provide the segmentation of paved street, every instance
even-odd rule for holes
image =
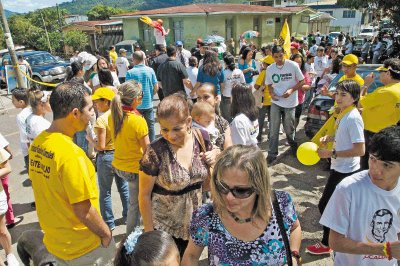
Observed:
[[[318,224],[319,214],[316,205],[321,194],[327,176],[327,172],[322,170],[322,166],[319,164],[314,167],[304,167],[293,157],[289,153],[285,153],[288,147],[284,145],[285,141],[281,141],[280,150],[279,152],[284,154],[278,160],[275,165],[271,167],[271,176],[274,188],[279,189],[283,189],[291,193],[294,199],[296,207],[303,230],[303,234],[302,251],[308,245],[314,243],[313,241],[321,237],[321,229]],[[0,109],[0,131],[7,139],[10,143],[14,158],[11,162],[13,170],[10,176],[10,192],[13,204],[15,215],[23,217],[23,221],[17,226],[10,230],[12,237],[13,247],[16,255],[16,241],[23,231],[30,229],[39,229],[36,212],[30,208],[30,204],[33,200],[33,193],[31,189],[27,174],[24,168],[23,158],[19,148],[19,136],[15,119],[19,111],[14,108],[11,103],[11,96],[0,95],[0,98],[6,109]],[[332,265],[332,260],[327,256],[318,257],[302,254],[304,265]],[[114,185],[113,190],[113,205],[116,218],[121,218],[122,208],[116,187]],[[121,225],[121,219],[119,219],[117,228],[113,232],[116,242],[119,242],[124,237],[125,229],[125,225]],[[302,141],[305,141],[304,132],[301,130],[297,137]],[[261,147],[264,151],[267,147],[267,142],[262,142]],[[5,260],[5,255],[3,250],[0,251],[1,259]],[[159,132],[159,125],[156,123],[156,132]],[[202,265],[208,265],[204,259]],[[46,117],[51,121],[51,114]],[[304,122],[303,120],[299,127],[303,126]],[[207,255],[204,251],[203,258]],[[4,89],[0,92],[4,95]]]

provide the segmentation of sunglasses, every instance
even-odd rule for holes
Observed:
[[[218,180],[217,179],[215,183],[218,191],[226,196],[230,191],[234,197],[240,199],[244,199],[250,197],[254,192],[255,194],[255,189],[251,187],[236,187],[230,188],[225,184],[222,182]]]

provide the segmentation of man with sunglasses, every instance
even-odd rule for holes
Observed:
[[[369,148],[369,170],[364,170],[344,179],[337,187],[330,200],[321,218],[320,223],[325,226],[330,228],[329,242],[330,246],[336,253],[333,265],[342,265],[395,266],[400,258],[400,243],[399,239],[400,227],[400,186],[399,182],[400,172],[400,126],[391,126],[375,134],[371,140]]]
[[[383,66],[377,69],[380,73],[380,81],[385,85],[378,88],[373,92],[369,94],[366,94],[368,88],[373,82],[376,76],[372,73],[365,77],[365,84],[362,88],[361,94],[363,95],[360,100],[359,104],[362,109],[362,117],[365,125],[364,132],[366,144],[367,146],[374,134],[389,126],[397,124],[400,120],[400,59],[391,58],[384,61]],[[361,164],[362,169],[368,169],[368,152],[362,157]]]

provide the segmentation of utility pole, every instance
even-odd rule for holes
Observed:
[[[47,40],[49,49],[51,54],[53,53],[52,50],[50,42],[48,33],[44,18],[43,19],[43,15],[41,11],[39,11],[39,12],[41,16],[41,18],[43,22],[44,27]]]
[[[18,60],[14,49],[14,45],[10,31],[3,7],[2,1],[0,0],[0,14],[2,18],[2,21],[4,30],[4,34],[6,42],[7,47],[9,51],[11,60],[13,66],[18,66],[14,68],[15,74],[16,72],[16,77],[18,88],[22,88],[26,89],[26,85],[23,79],[22,73],[19,71],[18,64]]]
[[[65,55],[66,55],[65,44],[64,34],[62,30],[62,21],[60,17],[59,8],[58,4],[56,4],[58,18],[59,30],[61,34],[61,44],[64,54]]]

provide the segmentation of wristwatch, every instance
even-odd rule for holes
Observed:
[[[299,266],[300,265],[302,264],[302,259],[299,253],[300,252],[293,250],[295,251],[291,251],[292,258],[293,256],[296,260]]]
[[[336,159],[337,158],[337,154],[335,149],[332,150],[332,154],[331,158]]]

